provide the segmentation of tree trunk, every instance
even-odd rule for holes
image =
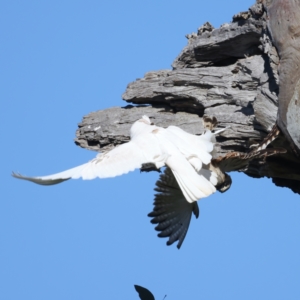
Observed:
[[[208,22],[199,28],[197,33],[187,35],[188,43],[174,61],[171,69],[147,73],[143,78],[129,84],[123,96],[124,101],[131,104],[124,107],[115,107],[91,113],[83,118],[76,133],[75,143],[80,146],[91,150],[104,151],[114,146],[129,140],[129,131],[131,124],[143,115],[148,115],[156,125],[164,127],[175,125],[193,134],[201,134],[204,130],[202,120],[203,115],[214,116],[218,119],[218,127],[230,127],[217,138],[217,150],[216,157],[222,156],[229,152],[236,151],[245,153],[249,151],[251,145],[261,142],[266,135],[270,132],[277,119],[279,83],[278,66],[280,61],[267,26],[267,13],[263,1],[258,1],[247,11],[235,15],[232,22],[215,29]],[[285,154],[269,157],[263,162],[255,160],[250,163],[247,169],[243,170],[247,175],[258,178],[266,176],[271,177],[276,185],[288,187],[295,192],[300,193],[300,162],[285,136],[282,132],[279,137],[268,147],[282,147],[288,150]]]

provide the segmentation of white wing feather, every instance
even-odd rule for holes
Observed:
[[[209,164],[212,158],[210,154],[213,149],[213,142],[207,137],[203,137],[202,135],[198,136],[189,133],[176,126],[170,126],[166,129],[168,133],[170,133],[176,136],[178,138],[173,140],[176,145],[184,155],[186,157],[192,157],[196,155],[204,164]]]
[[[143,153],[140,148],[136,144],[135,142],[128,142],[117,147],[105,154],[98,154],[97,157],[87,163],[71,169],[58,173],[46,176],[32,177],[27,177],[20,174],[13,173],[14,177],[34,182],[35,183],[45,185],[50,185],[59,183],[69,179],[76,179],[81,178],[85,180],[93,179],[97,177],[100,178],[104,178],[113,177],[125,174],[138,168],[141,168],[142,164],[147,162]]]

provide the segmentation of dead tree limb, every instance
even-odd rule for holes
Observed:
[[[171,125],[176,125],[193,134],[199,134],[203,133],[202,117],[206,115],[215,116],[218,120],[220,127],[231,126],[228,130],[224,131],[218,139],[217,152],[216,156],[222,156],[229,152],[236,151],[246,153],[251,145],[260,142],[271,130],[277,119],[279,85],[278,66],[280,61],[267,26],[267,13],[263,1],[258,1],[248,11],[240,13],[234,16],[232,22],[215,29],[208,23],[199,28],[197,32],[187,35],[188,43],[174,61],[171,69],[147,73],[144,77],[129,84],[122,98],[131,105],[124,107],[115,107],[91,113],[83,118],[76,133],[75,143],[80,146],[91,150],[102,151],[129,140],[129,129],[132,123],[145,114],[152,118],[156,125],[164,127]],[[276,185],[290,188],[300,194],[300,160],[294,153],[284,133],[268,147],[282,147],[287,149],[287,153],[267,158],[265,162],[253,160],[244,173],[250,176],[258,178],[266,176],[272,178]]]

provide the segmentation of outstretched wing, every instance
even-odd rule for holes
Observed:
[[[158,224],[155,229],[161,232],[157,235],[160,237],[170,237],[166,245],[171,245],[178,240],[177,248],[180,249],[188,230],[192,214],[192,211],[197,219],[199,215],[199,208],[197,202],[189,203],[185,198],[170,168],[166,168],[163,174],[161,174],[159,179],[156,183],[155,191],[159,192],[155,195],[154,208],[152,212],[147,215],[152,218],[151,223]]]
[[[43,185],[54,185],[72,178],[72,179],[76,179],[80,178],[84,179],[105,178],[118,176],[129,172],[141,167],[143,163],[147,163],[142,150],[138,145],[131,141],[125,144],[123,144],[106,153],[97,155],[97,157],[87,163],[71,169],[51,175],[38,177],[28,177],[17,173],[13,173],[12,176],[16,178],[26,180]]]

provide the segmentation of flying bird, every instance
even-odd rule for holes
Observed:
[[[105,153],[99,153],[94,159],[80,166],[52,175],[37,177],[29,177],[16,173],[11,174],[16,178],[25,180],[44,185],[50,185],[57,184],[70,179],[78,179],[76,178],[88,179],[113,177],[124,174],[139,168],[143,170],[146,165],[151,165],[158,170],[166,165],[166,169],[156,184],[159,192],[165,191],[162,197],[156,196],[156,202],[153,216],[159,214],[152,222],[157,223],[163,218],[157,210],[159,202],[158,197],[164,204],[167,197],[170,204],[169,208],[164,207],[164,212],[172,214],[176,213],[176,218],[172,217],[172,223],[181,230],[173,230],[167,229],[170,234],[163,232],[161,236],[170,236],[169,245],[178,240],[179,242],[177,246],[179,249],[183,241],[188,230],[192,212],[198,217],[199,211],[197,200],[208,196],[215,192],[219,181],[216,173],[208,167],[211,161],[214,144],[214,135],[209,129],[201,136],[191,135],[178,127],[172,126],[165,128],[159,127],[154,125],[147,116],[144,116],[134,123],[130,130],[130,141],[117,147]],[[164,222],[159,225],[159,229],[165,227],[165,222],[170,223],[170,219],[163,217]],[[170,195],[169,199],[166,195],[166,193]]]
[[[158,236],[164,238],[169,238],[166,245],[171,245],[178,240],[177,248],[180,249],[188,230],[192,215],[193,214],[197,219],[201,213],[197,202],[187,202],[171,170],[167,167],[156,183],[155,191],[157,192],[154,199],[154,210],[147,215],[152,218],[151,223],[158,225],[154,228],[159,232]],[[231,186],[232,182],[231,177],[226,173],[233,171],[247,171],[250,162],[254,160],[261,164],[264,163],[267,157],[287,152],[282,148],[267,148],[270,143],[278,136],[278,131],[275,127],[272,132],[258,145],[253,150],[248,153],[236,152],[230,152],[223,156],[216,157],[215,149],[210,153],[213,157],[207,165],[202,164],[202,169],[198,171],[208,177],[213,176],[215,180],[214,183],[217,190],[222,193],[227,191]],[[213,143],[217,142],[215,136],[223,130],[211,133],[217,123],[216,118],[203,117],[204,126],[208,129],[200,138],[205,137]],[[192,136],[196,139],[198,136]]]
[[[37,177],[29,177],[16,173],[11,174],[16,178],[25,180],[44,185],[50,185],[57,184],[70,179],[78,179],[76,178],[88,179],[113,177],[124,174],[139,168],[144,170],[146,165],[151,165],[158,170],[162,167],[167,167],[164,174],[156,184],[162,189],[167,184],[169,189],[174,187],[170,200],[173,205],[169,208],[172,213],[174,210],[180,214],[176,219],[176,223],[180,224],[181,230],[171,237],[171,241],[179,240],[178,249],[181,246],[189,226],[192,210],[198,217],[199,211],[196,201],[200,199],[208,196],[215,192],[218,184],[217,174],[208,167],[211,161],[214,144],[214,136],[209,129],[201,136],[191,135],[178,127],[172,126],[165,128],[155,126],[146,115],[134,123],[130,130],[130,142],[120,145],[105,153],[99,153],[94,159],[80,166],[52,175]],[[178,202],[182,203],[177,207]],[[166,197],[165,193],[162,198]],[[158,222],[155,218],[154,222]]]
[[[170,126],[166,128],[159,127],[153,124],[148,116],[144,116],[133,124],[130,130],[130,141],[116,147],[108,152],[100,153],[92,160],[84,164],[68,170],[48,176],[30,177],[24,176],[18,173],[12,173],[13,177],[44,185],[54,185],[70,179],[87,179],[115,177],[137,169],[144,171],[157,170],[166,167],[156,184],[156,192],[153,211],[149,214],[152,223],[158,224],[155,229],[160,232],[157,236],[169,238],[167,245],[171,245],[178,240],[177,249],[181,247],[187,233],[192,215],[199,216],[199,209],[197,201],[212,194],[218,190],[224,193],[231,185],[231,178],[226,172],[243,169],[247,166],[250,160],[279,153],[269,149],[256,149],[248,154],[233,152],[213,160],[215,136],[224,130],[212,132],[217,122],[215,118],[203,118],[207,125],[207,130],[200,136],[190,134],[175,126]]]
[[[168,238],[167,245],[171,245],[178,240],[177,248],[180,249],[188,230],[192,215],[193,214],[197,219],[201,213],[197,202],[187,202],[174,176],[169,168],[166,168],[156,183],[155,191],[154,206],[153,211],[147,215],[152,218],[150,223],[157,224],[155,230],[159,231],[158,236],[164,238],[164,237]],[[285,149],[277,148],[270,148],[247,154],[239,152],[232,152],[224,156],[213,159],[207,167],[214,173],[218,181],[216,188],[221,193],[226,192],[231,186],[232,181],[230,176],[225,172],[236,171],[245,171],[252,160],[256,160],[260,163],[264,163],[266,157],[282,153],[285,153]]]

